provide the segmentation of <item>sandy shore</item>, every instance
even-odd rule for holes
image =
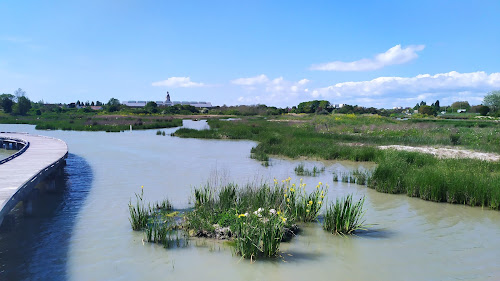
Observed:
[[[384,149],[391,149],[409,151],[425,153],[431,154],[439,158],[468,158],[484,160],[489,161],[500,161],[500,155],[493,153],[477,152],[477,151],[461,149],[450,148],[420,147],[415,147],[399,145],[389,145],[387,146],[380,146],[377,148]]]

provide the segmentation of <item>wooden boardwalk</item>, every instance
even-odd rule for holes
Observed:
[[[8,133],[0,132],[0,140],[5,139],[13,139],[22,140],[30,144],[25,151],[16,157],[4,163],[0,164],[0,224],[6,214],[21,201],[26,200],[26,198],[36,185],[63,165],[68,152],[67,144],[61,140],[43,136],[20,133]]]

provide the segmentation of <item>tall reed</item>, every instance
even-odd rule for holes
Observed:
[[[364,197],[357,202],[353,203],[352,195],[349,195],[341,199],[337,198],[335,203],[332,202],[327,209],[325,213],[323,224],[323,228],[328,231],[334,234],[339,234],[343,235],[347,234],[351,234],[356,231],[364,228],[364,222],[363,217],[365,212],[363,211]]]

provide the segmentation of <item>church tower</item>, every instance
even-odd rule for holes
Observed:
[[[170,102],[170,96],[168,91],[167,90],[166,102]]]

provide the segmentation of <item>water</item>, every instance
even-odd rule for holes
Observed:
[[[33,218],[18,217],[18,221],[11,230],[0,233],[0,280],[239,280],[307,280],[311,279],[370,280],[498,280],[500,276],[500,263],[496,254],[500,249],[500,212],[458,205],[438,204],[404,196],[379,193],[362,186],[333,182],[331,173],[355,169],[369,169],[374,167],[371,163],[295,161],[271,158],[271,166],[266,168],[248,156],[255,142],[247,141],[182,139],[168,136],[174,129],[165,129],[167,136],[156,136],[156,130],[117,133],[89,132],[38,131],[27,125],[1,125],[0,130],[25,131],[61,138],[68,143],[70,154],[61,193],[48,194],[38,203],[40,211]],[[366,220],[372,227],[355,237],[340,237],[324,232],[318,224],[303,226],[304,231],[289,243],[282,243],[283,259],[251,263],[236,256],[224,243],[212,240],[193,239],[186,248],[164,249],[160,246],[142,243],[142,234],[132,231],[128,219],[127,203],[144,185],[145,200],[154,201],[168,197],[176,208],[187,208],[192,188],[215,178],[243,183],[292,177],[292,181],[299,182],[293,170],[300,163],[305,163],[307,168],[325,166],[327,170],[318,177],[303,177],[309,188],[314,188],[318,181],[330,184],[329,199],[352,193],[357,198],[365,195]],[[190,127],[205,127],[204,121],[184,123]]]
[[[1,148],[0,149],[0,160],[1,160],[8,157],[18,151],[16,150],[9,150]]]

